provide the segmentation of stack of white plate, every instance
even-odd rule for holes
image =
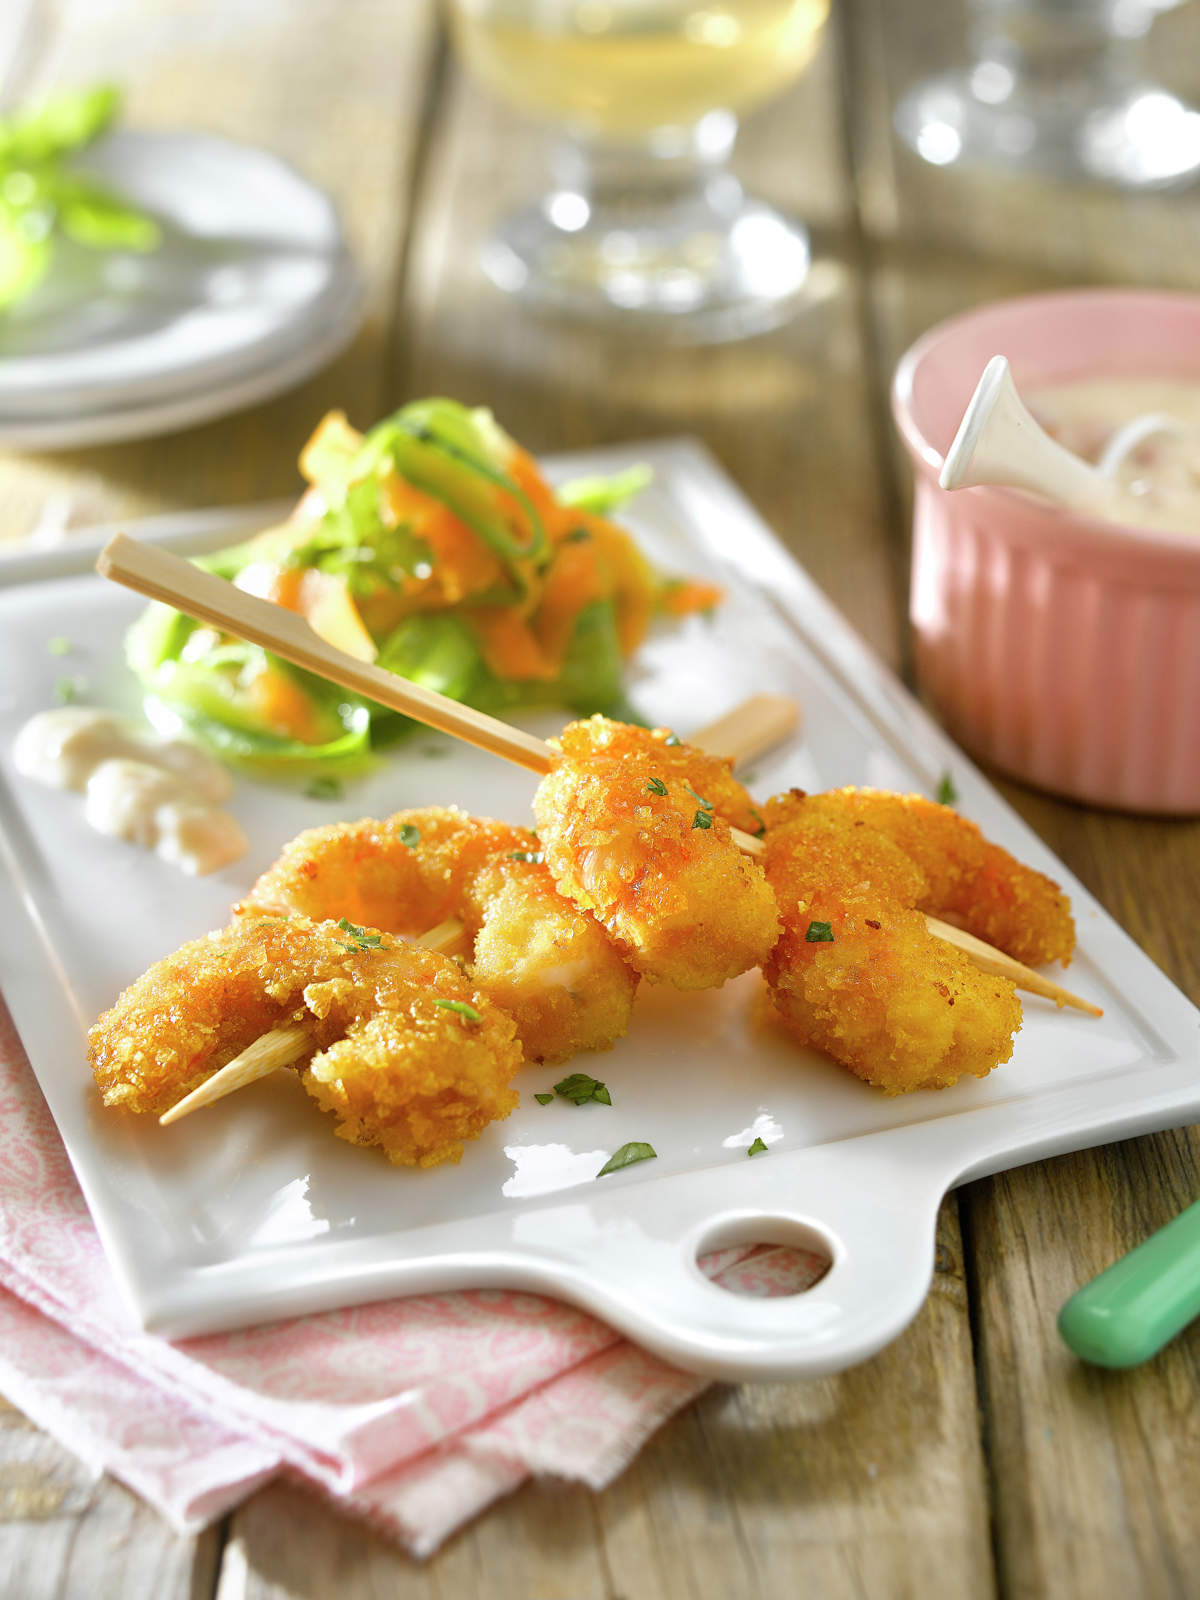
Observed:
[[[42,450],[83,446],[168,432],[251,405],[294,386],[334,358],[356,333],[362,314],[362,281],[346,249],[336,211],[328,198],[268,153],[207,135],[122,131],[107,138],[77,164],[162,223],[162,245],[147,255],[96,252],[62,242],[46,281],[0,317],[0,446]]]

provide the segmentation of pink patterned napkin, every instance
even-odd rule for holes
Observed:
[[[555,1474],[601,1488],[625,1466],[654,1429],[702,1389],[705,1381],[671,1368],[584,1313],[537,1296],[511,1291],[458,1292],[394,1300],[175,1343],[142,1333],[119,1297],[62,1145],[8,1016],[0,1001],[0,1392],[75,1454],[131,1486],[182,1531],[198,1530],[278,1472],[298,1474],[419,1556],[428,1555],[455,1528],[532,1474]],[[817,1257],[765,1249],[720,1252],[705,1265],[727,1287],[763,1295],[794,1292],[812,1282],[823,1266]]]

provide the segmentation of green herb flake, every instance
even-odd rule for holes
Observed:
[[[544,1106],[554,1102],[555,1096],[552,1091],[547,1093],[535,1093],[534,1098],[539,1104]]]
[[[63,705],[73,703],[87,686],[85,680],[76,676],[63,676],[58,679],[55,686],[55,692],[58,699]]]
[[[47,647],[50,654],[59,657],[67,655],[72,649],[71,641],[64,636],[55,636],[48,639]]]
[[[959,798],[958,792],[949,771],[943,772],[939,780],[936,797],[939,804],[951,807],[956,805]]]
[[[766,833],[766,824],[759,811],[753,807],[749,807],[750,813],[758,825],[755,831],[755,837],[763,837]]]
[[[545,860],[545,853],[541,851],[515,850],[508,854],[509,860],[534,864],[543,864]]]
[[[685,782],[684,786],[688,791],[697,801],[702,808],[711,811],[713,808],[713,803],[700,795],[690,785]]]
[[[402,845],[414,850],[420,841],[420,831],[415,825],[407,822],[399,827],[399,837]]]
[[[423,746],[420,753],[427,759],[443,759],[448,757],[451,753],[449,749],[443,746],[433,745],[428,746]]]
[[[682,742],[674,732],[669,732],[665,738],[664,742],[667,747],[676,747],[680,746]]]
[[[824,921],[814,921],[809,922],[805,935],[806,942],[835,942],[831,923]]]
[[[307,797],[317,800],[335,799],[340,797],[342,793],[342,785],[338,779],[328,776],[317,776],[312,779],[306,787],[304,792]]]
[[[759,776],[758,770],[750,769],[743,771],[739,771],[738,778],[743,785],[748,786],[755,784],[758,780]]]
[[[337,923],[337,927],[349,935],[353,943],[342,947],[349,950],[356,949],[362,951],[377,948],[384,948],[381,935],[371,932],[364,928],[352,923],[343,916]]]
[[[645,1160],[656,1159],[658,1154],[651,1145],[644,1142],[632,1141],[621,1146],[608,1160],[597,1174],[599,1178]]]
[[[664,797],[669,793],[666,784],[656,777],[650,779],[647,785],[647,791],[656,795]]]
[[[748,1148],[747,1152],[748,1158],[760,1153],[766,1153],[768,1149],[767,1145],[761,1137],[756,1137],[752,1144]]]
[[[584,1073],[574,1073],[555,1084],[554,1089],[556,1094],[578,1106],[594,1101],[606,1105],[612,1105],[610,1093],[604,1083]]]
[[[442,999],[434,999],[434,1005],[442,1009],[449,1010],[461,1015],[465,1020],[471,1023],[478,1023],[482,1021],[481,1013],[477,1009],[462,1001]]]
[[[711,829],[713,820],[712,815],[706,811],[698,810],[693,817],[692,826],[693,829]]]
[[[562,542],[565,543],[574,543],[583,542],[589,540],[591,536],[589,530],[585,527],[576,527],[566,534]]]

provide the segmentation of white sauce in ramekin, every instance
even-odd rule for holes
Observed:
[[[1124,455],[1111,478],[1136,504],[1133,510],[1138,525],[1151,529],[1200,534],[1200,380],[1163,377],[1088,377],[1025,390],[1025,399],[1032,414],[1061,445],[1090,462],[1099,462],[1113,436],[1136,418],[1168,418],[1173,426],[1157,428]],[[1122,511],[1120,521],[1132,520]]]

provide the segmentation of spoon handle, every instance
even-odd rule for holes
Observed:
[[[1057,1323],[1064,1341],[1081,1358],[1097,1365],[1119,1368],[1134,1366],[1148,1359],[1200,1314],[1200,1204],[1199,1200],[1076,1293],[1063,1306]]]
[[[998,354],[986,366],[943,463],[939,479],[941,487],[951,489],[985,485],[1011,487],[1034,492],[1058,504],[1078,510],[1111,515],[1122,499],[1121,491],[1097,469],[1053,440],[1030,414],[1015,388],[1007,359]]]

